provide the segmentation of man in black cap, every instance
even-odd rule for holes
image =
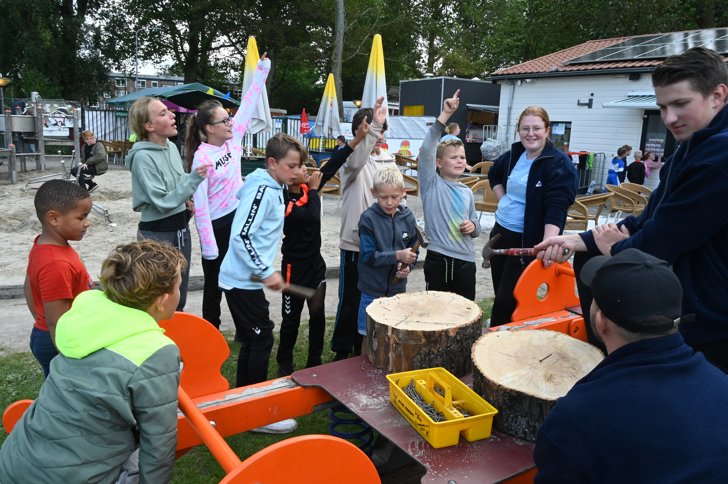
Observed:
[[[608,355],[595,369],[577,383],[555,406],[539,430],[534,457],[538,471],[536,483],[571,483],[678,482],[727,483],[728,476],[728,377],[685,344],[677,328],[681,318],[682,286],[666,262],[631,247],[612,257],[598,255],[586,263],[581,273],[582,282],[592,289],[591,323],[595,335],[604,342]]]

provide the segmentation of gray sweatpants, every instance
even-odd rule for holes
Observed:
[[[187,261],[187,267],[182,273],[180,289],[180,300],[176,311],[183,311],[186,303],[187,292],[191,259],[191,237],[189,228],[185,228],[177,231],[160,232],[143,230],[138,230],[137,236],[137,240],[150,239],[169,243],[181,251]]]

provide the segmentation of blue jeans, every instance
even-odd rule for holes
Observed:
[[[30,347],[33,354],[40,363],[44,373],[44,378],[47,378],[49,374],[51,361],[58,353],[58,352],[54,345],[49,332],[34,327],[31,332]]]
[[[358,313],[358,333],[363,336],[366,336],[367,332],[367,320],[366,309],[374,300],[378,298],[377,296],[373,296],[362,292],[361,293],[360,303]]]

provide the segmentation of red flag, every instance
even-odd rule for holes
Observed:
[[[310,127],[307,115],[305,109],[303,109],[300,119],[300,134],[305,135],[306,135],[310,133]]]

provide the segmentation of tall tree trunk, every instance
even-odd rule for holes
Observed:
[[[185,60],[184,71],[184,83],[198,82],[198,75],[200,56],[200,40],[201,34],[196,23],[190,21],[190,25],[187,37],[188,49],[188,54]]]
[[[342,57],[344,41],[345,25],[345,7],[344,0],[335,0],[335,19],[334,46],[332,56],[332,70],[335,80],[335,86],[338,104],[340,118],[343,119],[343,104],[342,81],[341,77],[342,69]]]

